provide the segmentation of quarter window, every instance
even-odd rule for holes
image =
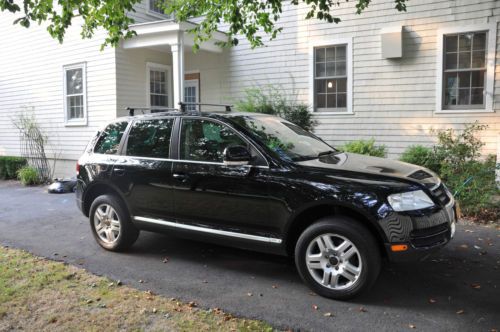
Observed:
[[[149,0],[149,10],[155,13],[161,14],[165,15],[164,9],[162,8],[162,4],[166,2],[165,1],[159,0]]]
[[[94,148],[94,153],[107,154],[116,154],[122,137],[127,127],[128,123],[126,122],[116,122],[108,125],[99,138]]]
[[[485,102],[485,82],[487,69],[486,64],[488,32],[483,31],[481,32],[473,32],[444,35],[443,96],[443,109],[457,109],[484,108]]]
[[[65,116],[67,122],[81,122],[85,120],[86,112],[86,89],[85,64],[77,64],[79,65],[65,66],[64,69],[64,94]]]
[[[242,139],[229,128],[221,124],[206,120],[194,119],[183,119],[180,144],[180,158],[186,160],[213,162],[223,163],[223,153],[226,147],[233,145],[247,145]]]
[[[347,111],[347,45],[334,45],[336,46],[318,47],[314,48],[314,102],[316,111],[323,111],[336,112]]]
[[[159,119],[157,120],[147,120],[135,122],[128,136],[127,151],[127,155],[141,157],[164,158],[169,158],[170,142],[171,135],[173,124],[173,119]]]

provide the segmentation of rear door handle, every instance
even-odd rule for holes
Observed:
[[[173,173],[173,178],[180,181],[185,182],[187,180],[188,176],[186,174],[180,173]]]
[[[125,174],[125,168],[123,167],[115,166],[113,169],[113,171],[116,175],[121,176]]]

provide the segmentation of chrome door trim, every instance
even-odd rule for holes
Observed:
[[[219,235],[232,237],[275,244],[282,244],[282,239],[254,235],[242,233],[221,230],[204,227],[197,226],[174,222],[164,220],[145,217],[135,216],[134,219],[138,221],[146,222],[165,226],[183,229],[201,232]]]

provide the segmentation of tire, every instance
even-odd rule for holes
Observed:
[[[93,200],[90,210],[89,219],[92,232],[96,240],[100,246],[107,250],[114,251],[123,251],[131,247],[137,239],[140,231],[132,224],[129,214],[119,199],[112,195],[102,195]]]
[[[304,282],[316,293],[327,298],[342,300],[350,299],[369,289],[375,282],[380,272],[381,264],[381,255],[375,239],[367,229],[354,219],[342,216],[324,217],[307,228],[298,239],[295,250],[295,262],[299,273]],[[319,247],[322,243],[323,250]]]

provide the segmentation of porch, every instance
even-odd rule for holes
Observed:
[[[124,41],[117,52],[117,84],[118,116],[123,115],[125,107],[177,108],[180,102],[206,102],[221,103],[222,99],[225,52],[216,44],[227,39],[223,32],[215,32],[211,40],[202,43],[197,53],[193,52],[194,38],[188,31],[194,28],[196,24],[187,22],[178,23],[171,20],[164,20],[133,25],[131,28],[138,34],[132,38]]]

